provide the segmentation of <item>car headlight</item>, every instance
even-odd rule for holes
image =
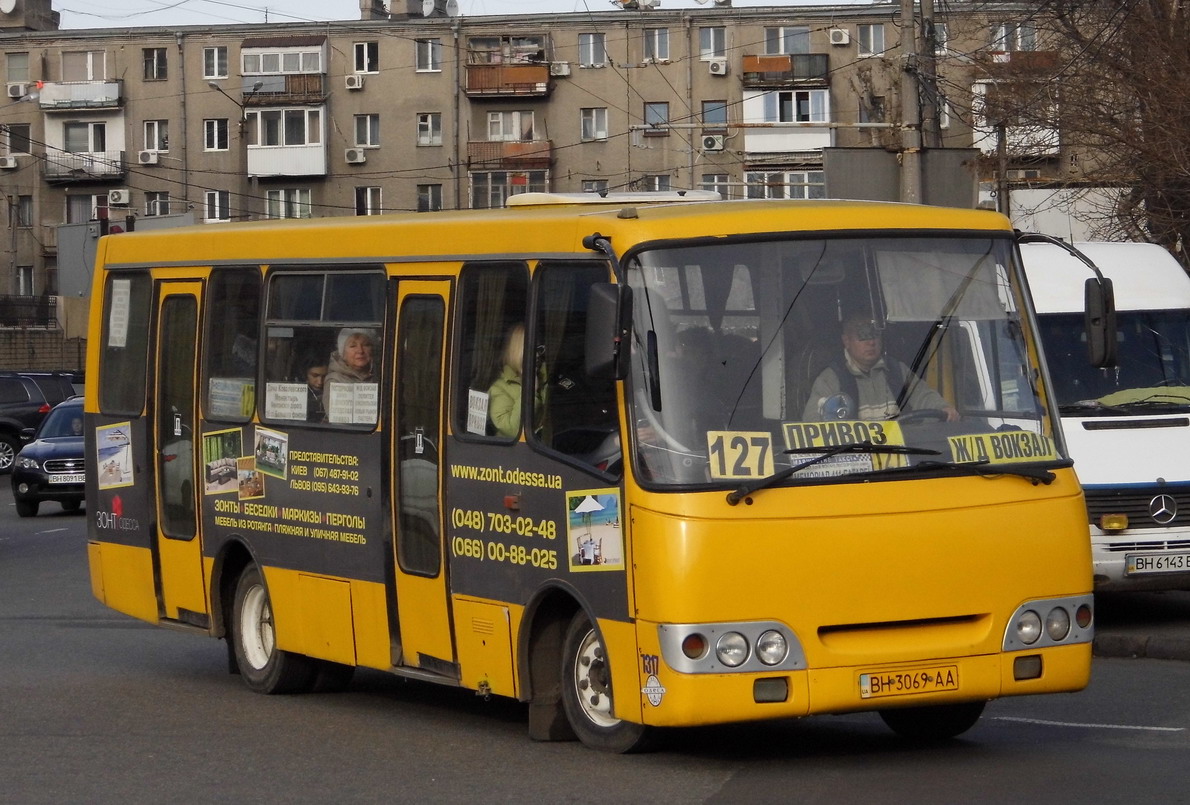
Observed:
[[[737,632],[728,632],[719,638],[716,644],[716,656],[723,665],[730,667],[738,667],[748,659],[749,653],[748,643],[745,637]]]
[[[776,630],[768,630],[761,634],[757,641],[756,650],[758,658],[766,665],[772,666],[781,663],[788,654],[788,644],[784,636]]]
[[[1031,610],[1027,610],[1020,615],[1016,623],[1017,638],[1023,643],[1027,645],[1031,645],[1037,641],[1041,635],[1042,627],[1042,623],[1039,615],[1035,612]]]
[[[35,459],[31,458],[18,456],[16,463],[16,467],[24,469],[38,469],[39,465]]]
[[[1055,641],[1061,641],[1065,639],[1071,628],[1071,621],[1069,613],[1063,607],[1056,607],[1047,614],[1045,626],[1048,636]]]

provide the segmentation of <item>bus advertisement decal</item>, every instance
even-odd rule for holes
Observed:
[[[1056,447],[1049,437],[1029,431],[1016,430],[1003,432],[970,434],[948,437],[952,460],[958,463],[985,462],[993,464],[1057,459]]]
[[[570,570],[575,572],[617,570],[625,569],[624,561],[623,538],[621,528],[619,489],[606,488],[568,492],[566,496],[567,508],[567,541]]]
[[[205,479],[204,492],[209,495],[216,494],[233,493],[237,491],[237,472],[238,460],[243,457],[242,429],[235,428],[204,433],[202,438],[203,466]]]
[[[98,478],[98,489],[104,489],[131,486],[134,482],[130,421],[116,424],[96,428],[96,448],[99,471]]]

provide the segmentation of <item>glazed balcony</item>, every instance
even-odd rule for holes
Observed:
[[[468,159],[470,168],[491,169],[499,168],[518,169],[548,168],[552,161],[552,140],[533,140],[531,141],[469,141],[468,146]]]
[[[466,80],[465,93],[468,97],[479,98],[531,97],[547,97],[552,90],[549,63],[521,63],[517,64],[495,63],[474,63],[466,65]]]
[[[759,55],[743,55],[741,65],[743,87],[766,88],[798,85],[809,82],[822,83],[827,81],[829,74],[829,55],[824,53],[805,54]]]
[[[38,106],[44,112],[114,109],[121,107],[123,103],[121,79],[108,81],[43,82],[40,88],[36,89]]]

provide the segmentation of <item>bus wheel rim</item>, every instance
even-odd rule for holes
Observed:
[[[612,727],[618,724],[620,720],[613,716],[613,703],[609,671],[603,646],[592,628],[583,638],[575,657],[574,680],[578,703],[584,714],[592,723],[600,727]]]
[[[254,585],[245,596],[240,625],[241,641],[245,657],[254,669],[262,669],[267,665],[273,654],[275,643],[275,637],[272,620],[271,610],[264,587],[260,585]]]

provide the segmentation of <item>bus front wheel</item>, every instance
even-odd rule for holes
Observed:
[[[317,666],[311,658],[277,649],[272,607],[259,569],[251,564],[240,575],[235,592],[231,638],[234,642],[236,664],[243,679],[251,690],[268,694],[295,693],[309,691],[317,679]]]
[[[982,701],[966,703],[882,710],[879,714],[887,726],[900,736],[917,741],[941,741],[956,737],[974,726],[982,714],[986,703]]]
[[[643,750],[651,736],[649,727],[624,721],[614,716],[614,701],[606,651],[599,634],[584,613],[579,611],[570,622],[563,645],[562,665],[562,699],[567,719],[578,738],[589,747],[608,752],[624,753]]]

